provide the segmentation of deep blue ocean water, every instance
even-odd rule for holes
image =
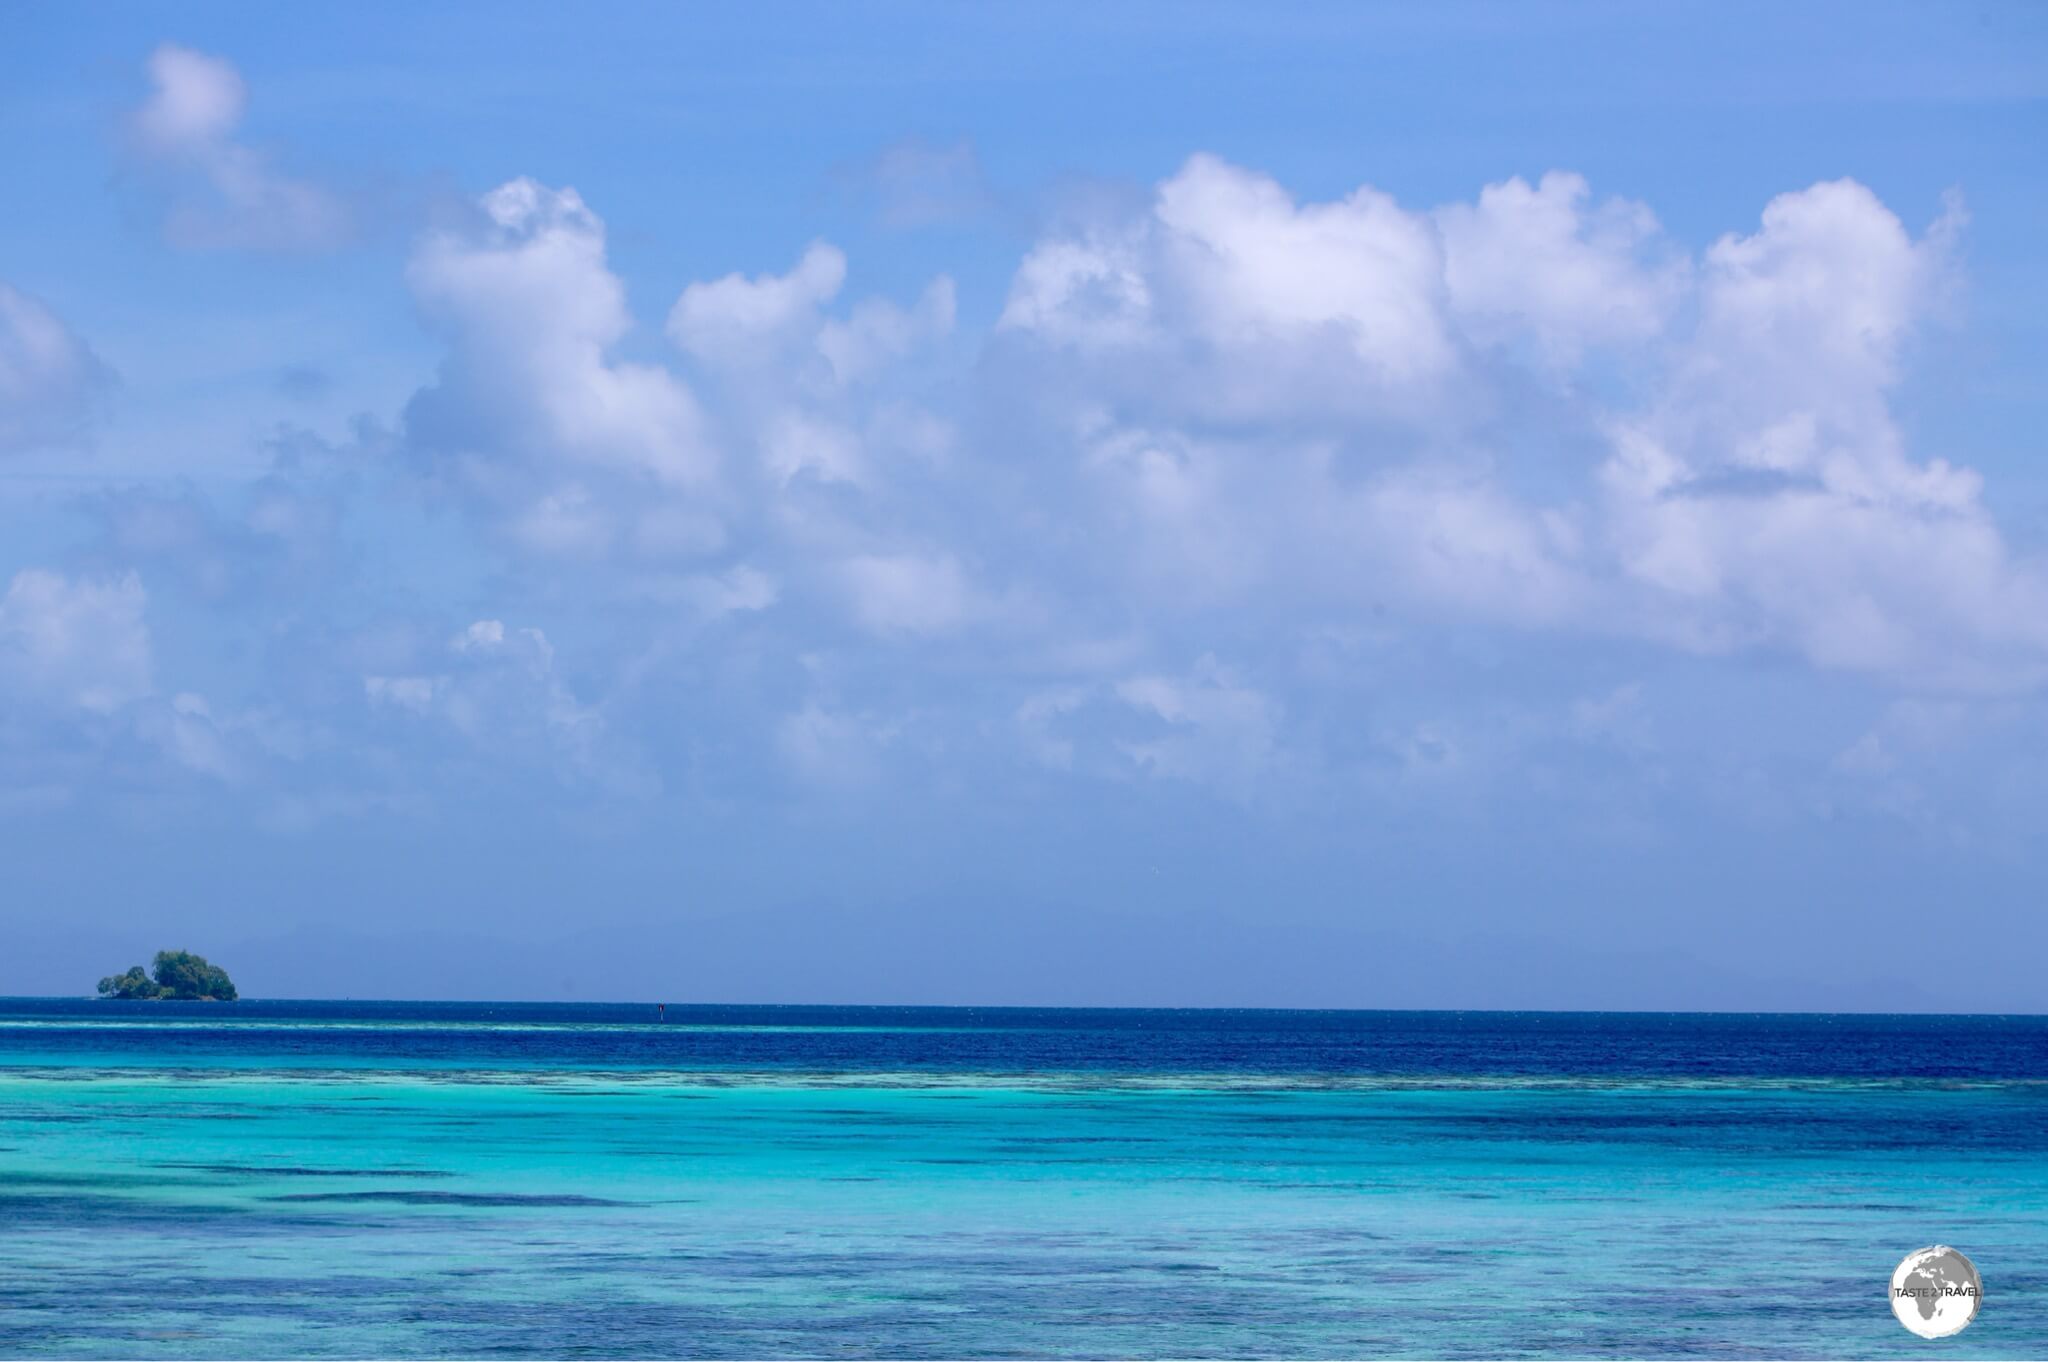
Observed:
[[[131,1004],[0,999],[0,1355],[73,1357],[480,1356],[1775,1356],[2048,1356],[2048,1018],[706,1007],[357,1003]],[[1980,1318],[1957,1339],[1926,1344],[1891,1319],[1885,1284],[1899,1257],[1937,1241],[1967,1252],[1986,1281]]]

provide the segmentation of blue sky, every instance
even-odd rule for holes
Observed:
[[[741,6],[18,9],[0,38],[0,158],[13,189],[0,222],[0,848],[9,872],[0,992],[66,993],[165,944],[223,959],[250,995],[1349,1006],[2042,1008],[2048,872],[2048,475],[2044,475],[2048,13],[2032,5]]]

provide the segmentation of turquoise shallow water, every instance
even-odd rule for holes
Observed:
[[[2037,1019],[1587,1018],[1469,1014],[1011,1013],[845,1009],[672,1009],[478,1008],[269,1004],[220,1009],[0,1001],[0,1354],[11,1356],[1771,1356],[2048,1356],[2048,1025]],[[1898,1328],[1884,1298],[1889,1270],[1908,1251],[1939,1240],[1964,1249],[1986,1278],[1981,1317],[1958,1339],[1927,1345]]]

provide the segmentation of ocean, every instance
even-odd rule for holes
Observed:
[[[0,999],[0,1354],[9,1357],[1733,1357],[2048,1356],[2048,1017],[1341,1012],[673,1006],[334,1002],[166,1004]],[[1985,1282],[1977,1321],[1952,1340],[1923,1343],[1892,1319],[1887,1278],[1904,1254],[1940,1242],[1969,1255]]]

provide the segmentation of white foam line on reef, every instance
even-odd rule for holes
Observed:
[[[1732,1093],[2018,1090],[2048,1089],[2048,1079],[1769,1077],[1318,1075],[1087,1072],[979,1073],[907,1071],[857,1072],[731,1070],[395,1069],[320,1067],[93,1066],[0,1065],[0,1084],[203,1084],[276,1087],[287,1084],[398,1087],[478,1086],[576,1090],[625,1088],[644,1091],[795,1090],[1069,1094],[1142,1093],[1505,1092]]]

